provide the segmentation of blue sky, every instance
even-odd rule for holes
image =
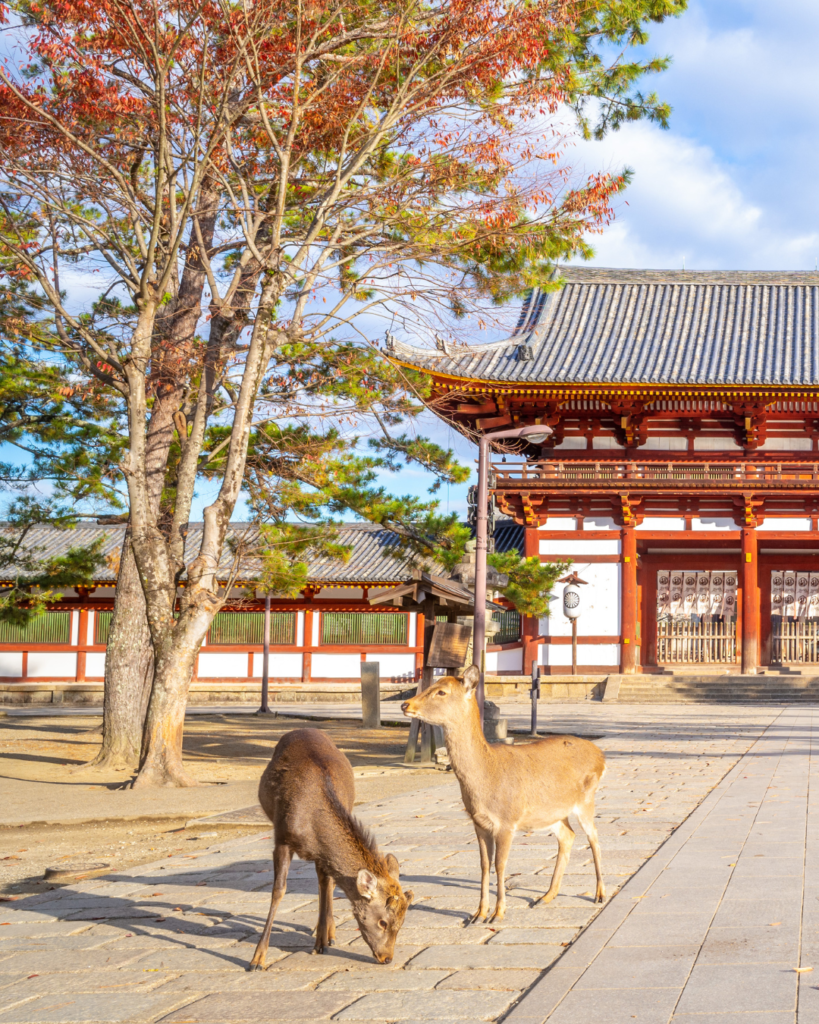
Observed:
[[[589,172],[632,167],[635,180],[616,204],[616,219],[604,234],[589,238],[597,253],[592,265],[637,268],[686,269],[755,269],[814,270],[819,256],[819,65],[819,0],[692,0],[687,13],[654,28],[646,51],[674,58],[670,70],[646,83],[674,107],[668,132],[642,123],[627,126],[602,141],[576,144],[568,159],[579,169]],[[454,446],[464,460],[474,465],[475,449],[447,427],[431,424],[431,432],[440,442]],[[403,473],[387,484],[403,492],[424,493],[424,476]],[[450,509],[466,512],[465,487],[450,488]]]

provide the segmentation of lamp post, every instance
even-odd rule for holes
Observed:
[[[499,440],[526,439],[534,443],[540,443],[552,433],[552,429],[545,425],[533,424],[514,429],[497,431],[483,435],[479,442],[477,510],[476,534],[475,603],[473,641],[473,659],[480,672],[478,691],[478,702],[482,724],[484,715],[484,652],[486,624],[487,560],[488,536],[487,509],[488,503],[488,457],[490,444]]]

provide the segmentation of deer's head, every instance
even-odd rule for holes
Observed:
[[[388,853],[384,860],[387,872],[377,872],[364,868],[359,871],[356,880],[356,886],[359,898],[352,901],[353,911],[363,937],[378,962],[386,964],[391,963],[397,937],[413,897],[412,890],[402,891],[399,881],[399,865],[394,855]]]
[[[480,678],[479,668],[473,665],[465,670],[462,682],[453,676],[446,676],[436,680],[422,693],[401,704],[403,713],[409,717],[418,718],[430,724],[445,727],[451,727],[462,721],[472,710],[475,706],[477,686]]]

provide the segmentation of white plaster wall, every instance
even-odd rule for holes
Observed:
[[[28,657],[27,677],[35,678],[58,677],[76,678],[76,653],[56,652],[29,652]]]
[[[247,678],[248,672],[248,663],[247,652],[227,652],[221,653],[216,652],[212,653],[200,653],[199,657],[198,678]]]
[[[388,681],[393,677],[406,677],[410,679],[414,678],[415,670],[415,654],[409,654],[368,652],[367,661],[378,662],[381,681]]]
[[[521,673],[523,664],[523,651],[521,647],[516,649],[496,652],[496,660],[497,671],[499,674],[508,673]]]
[[[544,555],[604,555],[619,554],[621,549],[621,539],[603,540],[577,540],[573,539],[557,540],[539,540],[539,554]]]
[[[578,644],[577,651],[577,664],[582,665],[592,665],[609,666],[620,664],[620,644],[603,644],[599,645],[585,644]],[[570,645],[541,645],[542,657],[541,665],[562,666],[570,667],[572,663],[572,649]]]
[[[105,672],[105,664],[106,656],[105,652],[89,652],[86,656],[86,676],[93,678],[104,678]]]
[[[811,528],[811,520],[808,518],[768,518],[756,529],[759,531],[809,531]]]
[[[736,443],[732,438],[726,437],[711,437],[702,435],[694,438],[694,451],[736,451],[738,447]]]
[[[763,445],[756,450],[767,451],[808,451],[812,450],[812,439],[807,437],[785,438],[768,437]]]
[[[682,517],[645,517],[642,523],[635,527],[636,530],[653,530],[672,531],[685,529],[685,519]]]
[[[79,641],[79,610],[71,611],[71,646],[77,646]]]
[[[619,526],[612,517],[590,516],[583,519],[583,530],[620,530]]]
[[[649,437],[644,445],[640,446],[640,450],[661,451],[687,451],[687,438],[683,437]]]
[[[94,645],[95,639],[95,618],[97,613],[94,611],[89,611],[88,618],[88,623],[87,636],[85,642],[89,645]]]
[[[411,612],[408,615],[408,646],[415,646],[417,642],[417,613]]]
[[[485,670],[487,674],[497,674],[498,652],[486,652],[485,659]]]
[[[319,645],[320,639],[320,613],[314,610],[312,618],[312,641],[311,646],[316,647]]]
[[[22,652],[0,652],[0,677],[20,678],[22,675]]]
[[[733,519],[727,518],[716,518],[703,517],[692,519],[692,531],[696,532],[736,530],[740,528]]]
[[[552,531],[573,531],[577,529],[577,521],[575,517],[551,517],[546,519],[542,529]]]
[[[296,611],[296,646],[300,647],[304,646],[304,631],[305,617],[303,611]]]
[[[282,678],[301,678],[303,669],[303,653],[291,652],[278,652],[272,651],[270,655],[269,668],[269,675],[271,679]],[[254,652],[253,659],[253,678],[261,678],[263,669],[263,656],[261,652]]]
[[[582,587],[583,610],[578,622],[579,635],[618,636],[620,631],[620,580],[621,566],[615,563],[585,565],[578,573],[589,585]],[[556,599],[551,602],[551,615],[540,620],[540,634],[548,636],[571,636],[571,623],[562,613],[562,586],[558,583],[553,592]]]
[[[622,450],[623,446],[619,444],[615,437],[605,436],[595,436],[592,440],[594,450]]]
[[[359,654],[317,654],[313,653],[312,662],[311,677],[316,678],[360,678],[360,671],[361,659]]]
[[[560,444],[552,446],[554,447],[550,450],[556,451],[561,450],[586,450],[586,437],[566,437]]]

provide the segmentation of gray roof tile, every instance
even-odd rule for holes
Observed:
[[[525,303],[516,330],[509,339],[485,345],[456,346],[448,355],[395,342],[395,358],[425,369],[461,378],[529,383],[702,384],[721,385],[819,386],[819,273],[785,272],[616,270],[582,267],[562,267],[563,288],[551,293],[533,292]],[[518,360],[519,345],[532,345],[532,361]]]

